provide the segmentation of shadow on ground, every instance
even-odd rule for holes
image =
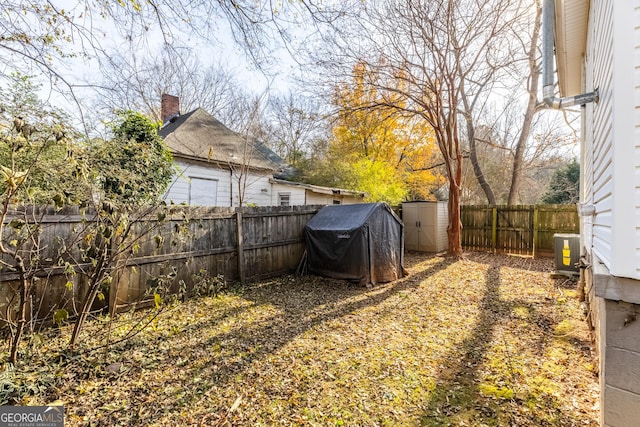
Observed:
[[[154,365],[154,371],[169,370],[176,359],[187,359],[191,356],[206,363],[195,365],[187,362],[181,367],[180,375],[164,382],[164,389],[179,389],[183,394],[178,407],[168,400],[167,406],[156,412],[143,411],[138,414],[129,415],[129,423],[149,423],[164,413],[197,404],[207,397],[213,383],[217,389],[223,389],[240,375],[247,381],[260,381],[258,372],[251,371],[252,363],[262,360],[277,352],[286,345],[318,325],[350,315],[359,310],[380,304],[398,293],[415,289],[425,280],[454,263],[454,258],[434,257],[429,265],[420,271],[392,283],[380,285],[370,289],[343,281],[309,276],[286,276],[237,289],[235,293],[250,304],[226,310],[211,318],[190,326],[188,331],[180,331],[196,335],[226,320],[232,324],[228,331],[211,335],[188,348],[181,348],[181,340],[166,335],[158,338],[159,344],[172,349]],[[243,324],[239,327],[233,327],[233,318],[245,315],[254,307],[273,307],[275,315],[269,318]],[[133,406],[138,407],[153,399],[157,390],[143,384],[132,393]],[[103,419],[105,424],[117,424],[122,414],[115,411]],[[141,367],[132,366],[127,373],[127,377],[144,376]],[[208,414],[200,414],[206,418],[213,413],[224,412],[228,407],[207,408]],[[134,341],[122,345],[132,349],[136,347]]]
[[[563,413],[556,398],[549,395],[543,396],[546,401],[541,403],[547,408],[544,418],[539,416],[540,411],[533,411],[529,414],[513,410],[504,410],[505,406],[512,404],[520,406],[527,406],[523,400],[531,397],[518,392],[519,373],[514,371],[504,386],[491,389],[495,394],[484,395],[481,389],[481,377],[479,370],[487,361],[488,353],[497,328],[506,323],[514,321],[513,312],[515,307],[524,308],[535,315],[531,322],[540,338],[536,343],[535,352],[542,356],[548,347],[553,334],[555,319],[551,319],[529,302],[515,298],[508,301],[501,299],[501,273],[504,267],[514,267],[543,272],[548,271],[546,264],[529,258],[513,259],[513,257],[482,254],[469,254],[467,258],[475,262],[485,263],[489,264],[485,277],[485,292],[479,305],[480,311],[476,324],[470,336],[449,354],[449,360],[454,361],[441,371],[430,399],[424,403],[424,413],[419,423],[424,426],[474,425],[517,426],[545,426],[549,425],[564,426],[582,425],[582,421],[575,418],[569,413]],[[582,350],[590,344],[574,340],[573,345]],[[561,285],[569,289],[570,285],[565,281]]]

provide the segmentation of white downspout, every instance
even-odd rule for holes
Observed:
[[[599,98],[598,89],[592,92],[577,95],[569,97],[561,98],[555,96],[554,56],[555,42],[555,4],[554,0],[544,0],[543,5],[543,14],[542,18],[543,42],[542,52],[543,60],[543,99],[545,104],[550,108],[560,109],[577,105],[583,105],[592,102],[598,102]]]

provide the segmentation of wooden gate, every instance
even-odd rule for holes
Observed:
[[[579,221],[576,205],[544,205],[484,206],[462,206],[461,211],[463,228],[462,235],[462,244],[465,249],[472,250],[499,252],[525,255],[542,256],[554,255],[553,235],[557,233],[579,233]]]

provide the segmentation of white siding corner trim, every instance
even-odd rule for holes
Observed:
[[[631,15],[633,24],[633,89],[633,123],[634,127],[632,139],[634,148],[633,164],[634,168],[633,177],[634,189],[633,193],[634,207],[634,217],[632,221],[635,226],[633,233],[633,239],[635,243],[633,258],[634,273],[633,277],[640,280],[640,0],[635,0],[633,13]]]
[[[635,69],[635,42],[634,5],[635,1],[613,1],[613,45],[614,51],[613,74],[613,174],[613,209],[612,252],[611,273],[619,277],[638,278],[635,254],[639,241],[634,238],[636,230],[636,211],[638,207],[635,201],[636,184],[640,184],[635,178],[635,169],[638,165],[634,156],[635,148],[634,138],[635,132],[634,120],[635,114],[633,89],[637,84]]]

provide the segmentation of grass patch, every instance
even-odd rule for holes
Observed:
[[[479,388],[481,394],[485,396],[508,400],[513,399],[515,394],[513,390],[507,387],[501,386],[496,386],[492,384],[481,384]]]

